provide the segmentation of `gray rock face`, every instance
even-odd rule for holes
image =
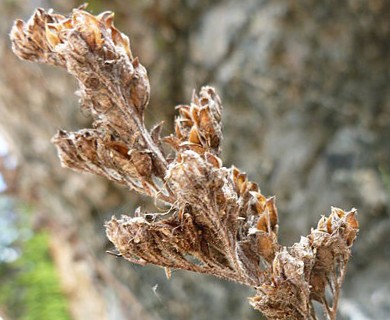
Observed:
[[[124,4],[92,4],[94,12],[110,9],[120,13],[116,24],[131,37],[134,50],[148,68],[152,89],[151,107],[145,116],[155,122],[164,116],[171,123],[174,104],[188,102],[193,89],[207,83],[216,87],[224,104],[224,135],[223,158],[226,165],[234,164],[248,173],[251,179],[258,182],[264,194],[276,195],[280,218],[280,231],[283,244],[290,245],[306,234],[322,214],[328,213],[332,205],[347,209],[355,206],[359,211],[360,235],[354,247],[340,307],[340,319],[387,319],[390,311],[389,289],[390,245],[388,234],[390,230],[390,89],[389,41],[390,35],[390,5],[388,1],[300,1],[198,1],[160,1],[159,6],[148,2]],[[258,314],[250,309],[245,297],[251,294],[248,290],[225,282],[185,273],[175,273],[172,280],[167,281],[162,271],[154,268],[141,269],[110,257],[102,258],[106,246],[102,223],[113,214],[131,213],[135,205],[145,203],[144,198],[127,205],[129,195],[100,180],[61,169],[49,141],[57,128],[75,129],[84,125],[88,120],[78,112],[72,91],[76,88],[61,73],[21,63],[10,53],[5,36],[12,23],[8,20],[1,24],[0,64],[2,69],[0,80],[1,129],[6,133],[18,158],[23,175],[19,191],[21,197],[31,199],[50,216],[54,212],[73,226],[80,243],[102,259],[110,272],[130,289],[154,319],[258,319]],[[89,264],[99,294],[106,301],[107,319],[123,319],[132,314],[128,305],[118,297],[118,286],[113,287]],[[12,12],[6,18],[26,17],[30,12],[19,12],[5,2],[0,5],[1,12]],[[73,5],[69,2],[52,1],[50,6],[67,11]],[[27,1],[17,0],[21,8]]]

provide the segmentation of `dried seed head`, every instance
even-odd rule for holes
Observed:
[[[157,125],[150,132],[144,127],[143,118],[150,94],[149,82],[146,70],[131,52],[129,38],[114,27],[112,13],[105,12],[95,17],[82,9],[75,9],[69,18],[39,8],[27,23],[17,19],[11,31],[12,48],[20,58],[65,67],[79,82],[82,107],[90,112],[94,119],[93,128],[76,132],[59,131],[53,139],[63,165],[81,171],[97,174],[168,203],[172,207],[167,214],[146,213],[136,210],[134,218],[124,217],[118,220],[113,217],[106,225],[107,235],[125,259],[140,264],[152,263],[164,267],[169,278],[171,268],[181,269],[211,274],[257,288],[256,296],[250,299],[252,305],[271,319],[313,319],[312,299],[324,304],[326,287],[330,287],[333,298],[337,299],[352,245],[359,229],[355,208],[349,212],[333,207],[329,217],[322,217],[316,229],[290,248],[282,248],[278,242],[278,215],[274,197],[265,198],[256,183],[249,181],[247,175],[234,167],[226,169],[219,157],[222,138],[222,103],[212,87],[203,87],[197,95],[194,91],[190,105],[177,106],[179,115],[175,121],[175,135],[160,139],[161,126]],[[170,144],[176,152],[176,157],[167,158],[161,147],[161,139]],[[323,308],[330,319],[335,317],[336,305]]]
[[[179,145],[173,145],[174,149],[188,150],[188,142],[198,147],[192,147],[189,149],[201,152],[207,152],[218,155],[220,151],[220,144],[222,140],[222,131],[221,118],[222,106],[219,98],[212,87],[203,87],[200,91],[199,96],[194,93],[191,104],[189,105],[181,105],[177,106],[180,115],[175,122],[175,128],[176,136],[179,141]]]

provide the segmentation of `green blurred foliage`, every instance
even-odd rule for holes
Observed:
[[[53,319],[60,320],[70,319],[67,303],[66,299],[61,291],[57,274],[49,253],[48,246],[48,234],[45,232],[40,232],[32,235],[30,239],[21,244],[21,249],[22,253],[19,259],[11,263],[0,263],[0,305],[12,319],[31,320]]]

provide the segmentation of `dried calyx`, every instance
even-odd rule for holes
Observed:
[[[335,319],[339,292],[344,276],[352,245],[358,230],[355,210],[348,212],[334,208],[328,218],[323,217],[309,235],[288,249],[278,243],[278,216],[274,197],[264,197],[256,183],[249,181],[245,173],[234,167],[225,168],[220,158],[222,135],[221,113],[223,108],[220,99],[212,87],[203,87],[198,94],[194,93],[190,104],[177,106],[179,114],[175,121],[175,133],[166,137],[160,138],[161,124],[149,131],[145,128],[143,118],[151,94],[146,70],[132,54],[128,37],[113,26],[113,13],[107,12],[94,16],[81,9],[75,9],[70,18],[38,9],[28,22],[16,21],[11,31],[12,49],[22,59],[60,66],[66,69],[79,81],[81,108],[88,111],[94,119],[93,128],[73,132],[59,131],[53,139],[63,166],[79,171],[98,174],[169,205],[168,213],[143,213],[138,210],[133,217],[123,216],[119,220],[113,217],[106,225],[107,236],[126,260],[143,265],[150,263],[164,267],[210,274],[256,288],[256,294],[250,301],[251,305],[262,312],[270,319],[316,319],[313,300],[318,301],[329,319]],[[173,155],[166,153],[163,143],[171,148]]]

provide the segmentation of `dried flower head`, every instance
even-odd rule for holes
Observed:
[[[16,55],[23,59],[60,66],[66,69],[78,80],[81,108],[90,112],[94,120],[92,128],[73,132],[59,131],[52,140],[56,146],[63,166],[103,176],[162,202],[169,206],[169,213],[136,213],[133,217],[123,216],[119,219],[113,218],[105,224],[107,235],[122,256],[131,262],[143,265],[150,263],[166,268],[168,275],[170,268],[210,274],[256,288],[256,295],[250,299],[251,305],[262,312],[270,319],[316,319],[312,301],[321,303],[328,318],[335,319],[340,288],[344,278],[351,247],[357,235],[358,227],[355,210],[347,212],[333,207],[329,217],[322,217],[315,230],[288,249],[278,243],[278,214],[274,197],[264,197],[256,183],[250,181],[245,173],[235,167],[225,168],[220,157],[222,136],[222,104],[213,87],[203,87],[198,94],[194,92],[190,104],[176,107],[179,114],[175,121],[175,132],[169,136],[160,138],[161,124],[148,131],[144,124],[144,111],[149,102],[150,88],[146,70],[131,52],[129,38],[113,26],[113,13],[107,12],[94,16],[81,9],[75,9],[70,18],[38,8],[28,22],[16,21],[11,32],[12,47]],[[162,143],[168,144],[176,155],[168,157],[162,148]],[[326,296],[326,287],[330,287],[331,297]]]

